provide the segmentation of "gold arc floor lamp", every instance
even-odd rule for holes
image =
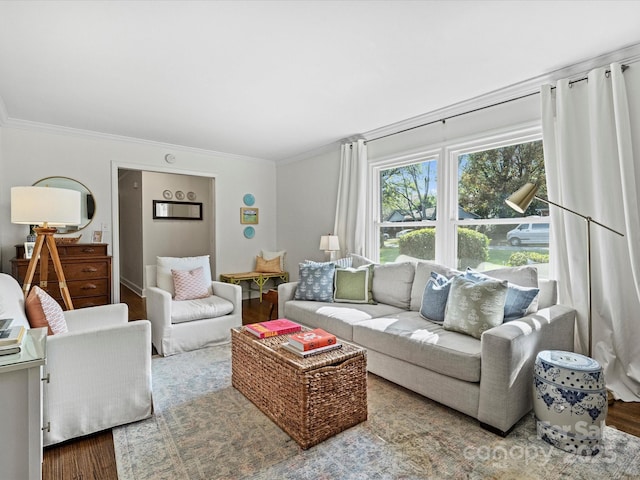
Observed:
[[[40,288],[47,289],[49,255],[59,282],[61,294],[67,310],[73,310],[73,305],[66,281],[53,235],[57,232],[56,226],[71,225],[79,225],[81,219],[80,192],[72,190],[59,188],[29,186],[31,187],[11,187],[11,222],[16,224],[39,225],[33,229],[37,236],[23,285],[25,299],[31,289],[31,285],[38,263],[40,263]]]
[[[588,356],[592,357],[592,301],[591,256],[591,224],[593,223],[623,237],[623,234],[597,221],[590,217],[546,199],[536,196],[538,187],[532,183],[527,183],[505,200],[506,204],[518,212],[523,214],[534,198],[545,203],[552,205],[569,212],[582,218],[586,221],[587,241],[587,251],[588,255],[587,262],[587,272],[588,292],[587,296],[588,306]]]

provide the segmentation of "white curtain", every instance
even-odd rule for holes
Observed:
[[[608,69],[600,68],[590,72],[587,81],[570,84],[568,80],[559,81],[554,92],[550,84],[542,87],[542,121],[548,193],[550,200],[594,219],[624,234],[619,236],[595,224],[591,225],[592,257],[592,299],[593,339],[592,356],[603,366],[607,385],[617,399],[640,402],[640,152],[632,152],[632,131],[624,76],[620,64],[612,64]],[[586,223],[584,219],[551,206],[552,243],[554,275],[559,281],[561,302],[573,305],[578,311],[576,350],[586,354],[588,350],[587,255]],[[633,131],[637,132],[640,125],[635,125]]]
[[[341,160],[339,181],[334,230],[334,234],[338,236],[341,249],[340,253],[343,256],[349,253],[364,255],[365,235],[366,203],[367,148],[363,139],[352,143],[346,143],[341,146]]]

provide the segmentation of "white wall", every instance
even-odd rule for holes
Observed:
[[[336,144],[329,147],[324,151],[312,157],[290,163],[277,165],[277,203],[278,207],[277,224],[277,249],[286,251],[286,267],[292,280],[298,280],[298,264],[306,259],[322,261],[326,258],[324,252],[319,250],[320,236],[333,232],[340,164],[340,146]]]
[[[276,227],[275,166],[272,161],[212,153],[191,149],[170,148],[165,145],[117,139],[9,127],[0,128],[2,136],[0,155],[3,175],[0,179],[0,245],[2,249],[2,272],[9,272],[9,261],[15,254],[13,245],[25,241],[28,227],[10,224],[10,186],[30,185],[47,175],[66,176],[79,180],[91,190],[96,200],[96,213],[93,221],[88,227],[89,232],[104,223],[107,231],[104,241],[112,245],[112,189],[111,182],[113,165],[122,165],[146,170],[169,171],[177,173],[204,173],[216,177],[216,224],[217,238],[214,274],[253,270],[255,258],[262,248],[274,248],[276,241]],[[253,193],[256,199],[256,207],[260,208],[260,223],[255,226],[256,233],[253,239],[244,238],[239,211],[244,193]],[[163,158],[168,153],[173,153],[177,160],[169,166]]]

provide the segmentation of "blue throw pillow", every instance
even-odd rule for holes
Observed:
[[[331,263],[317,265],[300,263],[299,266],[299,279],[294,298],[296,300],[305,300],[329,302],[333,302],[333,292],[335,264]]]
[[[509,281],[504,310],[504,321],[514,320],[524,316],[539,292],[539,288],[529,287],[522,287]],[[468,267],[464,275],[468,279],[477,282],[485,281],[489,279],[494,280],[495,278],[489,276],[472,270]]]
[[[422,317],[437,323],[443,323],[445,316],[445,311],[451,285],[453,279],[448,279],[444,276],[435,272],[431,272],[431,277],[428,281],[423,292],[420,314]]]

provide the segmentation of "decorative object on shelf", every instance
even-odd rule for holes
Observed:
[[[195,220],[203,220],[203,204],[200,202],[187,202],[169,201],[153,200],[153,219]]]
[[[35,245],[35,241],[33,242],[25,242],[24,245],[25,252],[24,257],[26,259],[31,259]]]
[[[249,226],[244,228],[244,234],[245,238],[250,239],[252,239],[255,235],[255,231],[254,227]]]
[[[240,218],[241,224],[259,224],[259,208],[241,207],[240,212]]]
[[[97,231],[93,231],[92,242],[95,243],[102,243],[103,232],[100,230],[95,230]]]
[[[527,183],[505,200],[506,204],[523,215],[531,202],[535,199],[554,206],[578,216],[582,218],[586,221],[587,235],[587,278],[588,290],[587,294],[588,310],[588,356],[591,357],[592,353],[592,277],[591,266],[592,262],[591,249],[591,223],[594,223],[608,230],[621,236],[625,235],[593,219],[592,217],[584,215],[568,208],[543,198],[536,196],[538,186],[531,183]]]
[[[73,244],[78,243],[82,235],[77,235],[79,236],[71,237],[54,237],[55,239],[56,245],[62,245]]]
[[[175,192],[175,196],[177,200],[184,200],[185,196],[184,192],[183,192],[179,190]]]
[[[319,249],[325,251],[325,256],[332,262],[335,258],[335,252],[340,251],[339,239],[337,235],[329,234],[321,236],[320,244]]]
[[[89,225],[93,219],[97,207],[95,199],[92,193],[85,185],[78,181],[71,178],[65,177],[52,176],[46,177],[35,182],[32,186],[39,187],[48,187],[65,189],[80,192],[80,223],[76,225],[62,225],[56,226],[58,234],[76,233]]]
[[[73,310],[73,305],[62,267],[53,235],[57,232],[56,228],[48,225],[78,225],[81,221],[81,195],[78,191],[61,188],[43,187],[30,187],[11,187],[11,223],[30,225],[35,224],[43,226],[34,228],[37,236],[23,287],[25,299],[30,290],[32,281],[41,256],[46,260],[40,264],[40,282],[42,287],[46,285],[48,275],[48,263],[47,258],[50,254],[58,280],[63,300],[68,310]]]
[[[172,154],[166,154],[165,157],[164,156],[166,162],[171,164],[175,163],[176,159],[176,157]]]
[[[171,200],[173,197],[173,193],[169,190],[164,190],[163,193],[163,198],[168,199],[166,200]]]
[[[27,236],[27,242],[35,242],[36,238],[36,235],[33,229],[36,225],[30,225],[30,232]]]
[[[191,191],[187,193],[187,199],[191,201],[195,201],[197,197],[196,193]]]
[[[250,207],[254,205],[255,201],[255,199],[254,195],[248,193],[244,195],[243,200],[243,201],[245,205]]]

